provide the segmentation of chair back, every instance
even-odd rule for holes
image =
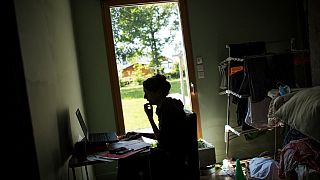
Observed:
[[[188,153],[187,162],[190,176],[190,180],[191,179],[197,180],[200,179],[200,169],[199,160],[198,147],[197,128],[197,118],[196,113],[193,112],[188,110],[185,110],[186,114],[187,124],[187,129],[188,129],[190,133],[188,133],[188,138],[190,138],[190,147]]]

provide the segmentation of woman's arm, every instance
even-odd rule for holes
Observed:
[[[120,141],[121,140],[123,141],[128,140],[137,139],[141,137],[142,136],[152,139],[157,140],[155,135],[152,133],[146,133],[138,132],[130,131],[132,132],[127,132],[126,135],[123,135],[118,137]]]
[[[159,135],[159,133],[160,133],[158,128],[154,121],[153,116],[153,108],[151,104],[147,103],[144,105],[144,109],[146,114],[148,118],[154,133],[155,138],[152,139],[158,139]]]
[[[140,135],[151,139],[157,140],[157,139],[154,133],[139,133]]]

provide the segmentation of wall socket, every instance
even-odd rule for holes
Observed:
[[[198,64],[202,64],[203,63],[203,59],[200,55],[200,57],[196,57],[196,63]]]

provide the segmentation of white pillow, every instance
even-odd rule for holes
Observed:
[[[315,86],[315,87],[304,89],[298,92],[292,97],[283,105],[275,112],[275,116],[280,119],[285,123],[295,129],[319,142],[320,142],[320,86]]]

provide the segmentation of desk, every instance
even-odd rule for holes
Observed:
[[[84,166],[85,168],[87,180],[89,180],[89,177],[87,167],[88,165],[92,165],[102,163],[106,163],[109,161],[95,160],[85,160],[81,161],[74,155],[73,154],[71,158],[70,158],[68,166],[72,169],[73,176],[73,180],[76,180],[75,168],[79,167],[83,167]]]
[[[68,166],[72,169],[73,177],[74,180],[76,180],[75,168],[82,167],[84,166],[85,167],[86,175],[87,180],[89,180],[89,177],[87,167],[89,165],[93,165],[102,163],[106,163],[114,161],[121,161],[122,166],[127,166],[122,164],[128,164],[126,163],[131,161],[129,160],[133,158],[148,157],[144,159],[150,160],[148,158],[150,151],[151,150],[147,149],[130,156],[129,157],[117,160],[104,160],[92,159],[92,156],[88,155],[86,159],[87,160],[80,160],[74,155],[70,158]]]
[[[118,161],[118,165],[117,180],[150,180],[151,178],[150,156],[151,153],[150,150],[146,150],[133,155],[126,158],[120,159]]]

